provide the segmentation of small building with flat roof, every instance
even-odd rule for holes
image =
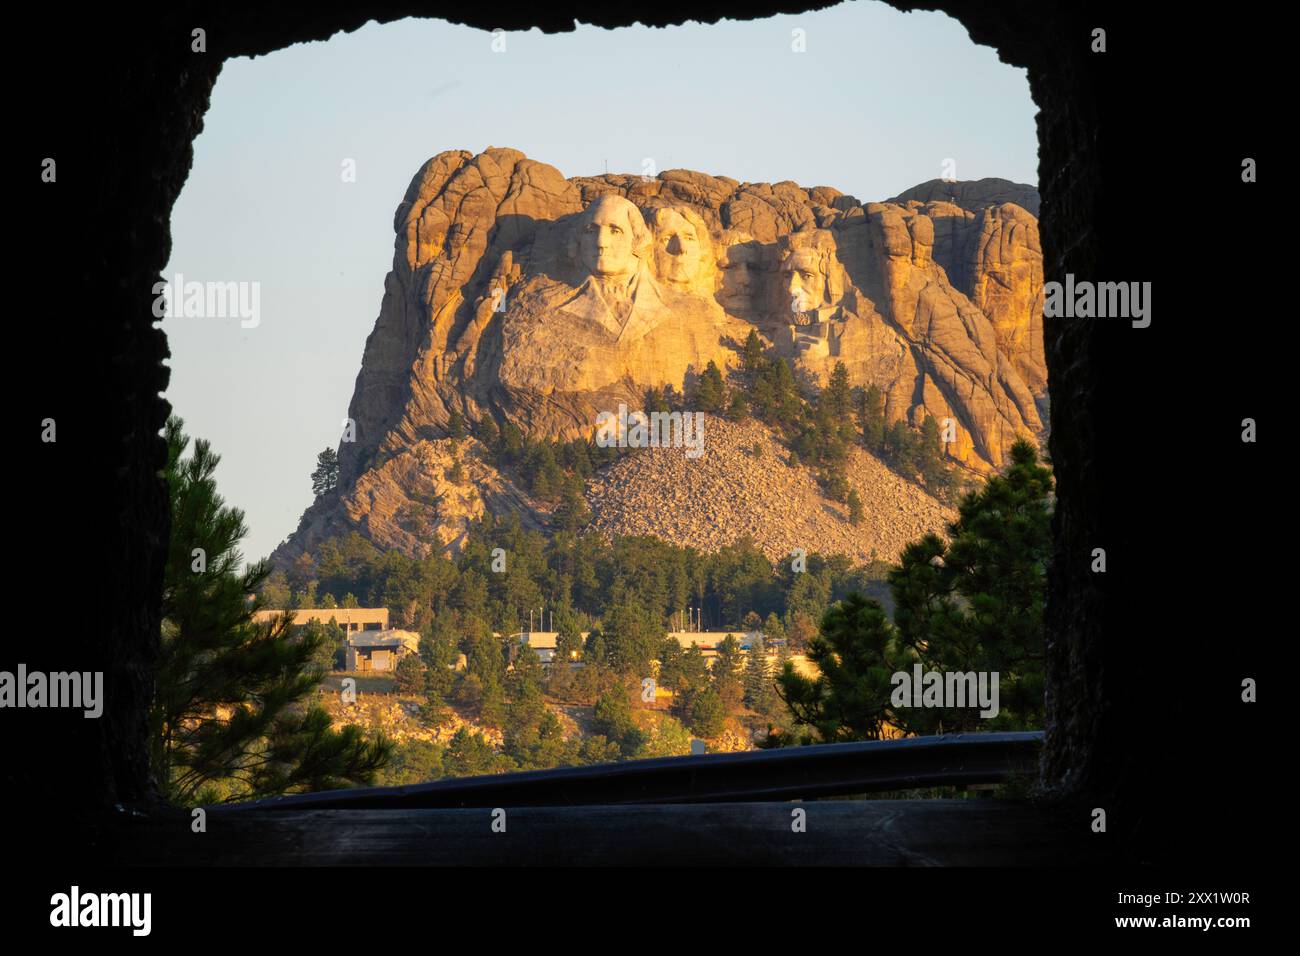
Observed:
[[[346,670],[364,672],[387,672],[395,670],[399,661],[410,654],[419,653],[419,633],[397,629],[386,629],[379,631],[362,631],[347,635]]]
[[[756,637],[761,637],[761,631],[734,631],[702,632],[668,632],[668,638],[676,640],[685,651],[693,645],[697,645],[706,661],[716,657],[718,647],[729,635],[736,640],[742,651],[747,651],[753,644]]]
[[[522,631],[509,635],[512,641],[519,644],[525,644],[534,650],[542,664],[549,664],[554,660],[559,632],[555,631]],[[579,636],[582,642],[586,641],[589,631],[582,631]]]

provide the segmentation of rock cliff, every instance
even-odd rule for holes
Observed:
[[[710,361],[725,371],[738,365],[741,342],[754,330],[771,353],[787,358],[806,387],[815,388],[843,361],[854,385],[877,385],[885,396],[887,420],[951,422],[947,454],[976,473],[999,467],[1016,437],[1042,438],[1047,396],[1042,336],[1042,268],[1034,188],[999,180],[925,183],[886,203],[864,202],[828,187],[751,183],[689,171],[571,178],[512,149],[490,148],[477,155],[457,150],[432,157],[416,174],[395,214],[395,258],[374,329],[368,339],[348,415],[354,425],[340,449],[340,490],[313,505],[279,557],[302,551],[324,534],[358,527],[384,546],[415,553],[455,549],[458,537],[481,508],[514,510],[541,524],[534,508],[470,446],[461,452],[470,487],[453,487],[444,480],[452,452],[445,441],[453,411],[472,421],[488,414],[537,438],[591,436],[601,412],[640,407],[648,387],[688,391]]]

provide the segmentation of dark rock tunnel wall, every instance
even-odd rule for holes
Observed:
[[[1066,275],[1155,283],[1153,327],[1137,331],[1121,321],[1046,320],[1046,344],[1052,396],[1051,454],[1058,481],[1055,558],[1050,581],[1047,737],[1041,781],[1047,793],[1068,806],[1108,808],[1114,832],[1137,859],[1177,856],[1178,818],[1168,793],[1186,793],[1188,763],[1195,763],[1197,792],[1215,799],[1247,785],[1255,753],[1244,743],[1261,725],[1236,702],[1244,661],[1210,638],[1215,631],[1252,625],[1220,608],[1169,611],[1179,560],[1206,548],[1175,515],[1185,503],[1161,485],[1178,422],[1194,421],[1210,455],[1240,455],[1239,420],[1252,409],[1252,371],[1187,325],[1211,318],[1162,242],[1206,228],[1200,210],[1251,201],[1238,176],[1241,158],[1257,150],[1249,108],[1214,112],[1215,137],[1200,133],[1214,80],[1187,52],[1177,93],[1156,88],[1150,56],[1183,50],[1169,23],[1136,19],[1121,4],[1081,13],[1069,3],[895,5],[946,11],[1010,64],[1026,67],[1039,113],[1041,228],[1047,281]],[[657,26],[824,8],[830,4],[751,2],[739,8],[713,0],[680,5],[671,1],[619,12],[613,6],[579,3],[480,14],[451,3],[289,3],[243,11],[196,3],[175,5],[127,30],[110,14],[69,36],[54,24],[32,27],[26,37],[70,68],[24,102],[34,151],[58,158],[59,185],[30,188],[35,236],[26,252],[36,320],[18,330],[40,381],[25,397],[25,424],[50,417],[58,422],[58,444],[38,446],[45,462],[22,507],[41,518],[24,600],[58,611],[59,639],[23,646],[28,668],[104,670],[108,699],[104,719],[17,713],[9,737],[19,753],[5,765],[6,790],[73,813],[157,799],[149,780],[145,710],[157,646],[159,587],[169,520],[161,481],[167,345],[150,312],[151,290],[170,255],[169,216],[193,161],[192,149],[224,57],[265,54],[287,45],[406,16],[437,17],[484,28],[567,30],[574,18],[609,28],[637,21]],[[1253,520],[1250,473],[1240,472],[1219,490],[1238,497],[1233,522],[1213,525],[1213,533],[1245,535]],[[1170,392],[1168,372],[1215,363],[1217,391]],[[1235,744],[1214,760],[1216,777],[1207,781],[1199,747]],[[1091,551],[1105,546],[1111,568],[1105,576],[1090,573]],[[1108,28],[1108,53],[1089,52],[1094,26]],[[190,53],[190,29],[207,29],[208,53]],[[91,586],[69,585],[67,569],[90,572]]]

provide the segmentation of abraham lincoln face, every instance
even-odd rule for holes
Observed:
[[[825,266],[820,255],[813,248],[795,249],[782,263],[781,270],[784,289],[792,310],[796,312],[807,312],[825,305],[826,285]]]

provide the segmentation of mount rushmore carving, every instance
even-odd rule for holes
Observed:
[[[472,421],[490,414],[535,436],[570,437],[593,435],[598,413],[624,403],[639,409],[648,388],[688,389],[711,360],[725,372],[738,365],[741,345],[752,330],[810,386],[824,383],[837,362],[843,362],[854,385],[877,385],[885,395],[887,421],[953,420],[956,436],[947,453],[977,472],[999,467],[1017,436],[1043,437],[1047,383],[1042,346],[1042,269],[1033,189],[999,180],[922,184],[908,193],[926,197],[866,204],[831,188],[749,183],[687,171],[565,179],[559,171],[511,149],[490,148],[478,155],[456,150],[434,156],[417,173],[395,215],[395,256],[349,409],[357,440],[339,445],[344,507],[369,472],[427,439],[443,438],[454,410]]]

